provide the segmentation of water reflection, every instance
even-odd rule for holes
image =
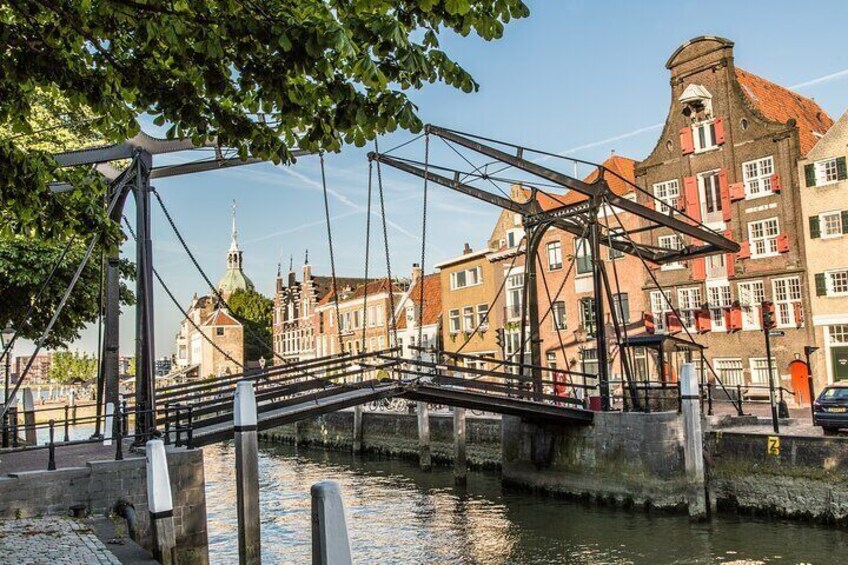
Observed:
[[[346,454],[275,446],[260,450],[260,493],[263,561],[267,563],[310,563],[310,486],[316,482],[329,479],[340,482],[348,509],[351,540],[356,563],[474,563],[495,565],[533,563],[616,564],[672,564],[843,563],[847,543],[843,531],[795,524],[723,517],[708,524],[690,524],[686,517],[648,514],[595,507],[501,489],[497,473],[469,473],[467,489],[455,489],[449,468],[422,474],[414,465],[397,460],[358,458]],[[205,448],[211,562],[225,564],[237,562],[234,451],[231,445]]]

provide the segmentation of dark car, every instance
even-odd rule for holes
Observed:
[[[835,434],[840,428],[848,428],[848,383],[838,383],[826,386],[817,399],[814,404],[814,425],[821,426],[825,435]]]

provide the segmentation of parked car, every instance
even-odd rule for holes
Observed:
[[[834,383],[824,388],[814,404],[814,425],[821,426],[825,435],[835,434],[840,428],[848,428],[848,382],[844,383]]]

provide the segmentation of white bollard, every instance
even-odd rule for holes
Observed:
[[[111,402],[107,402],[105,408],[105,413],[103,435],[103,446],[112,446],[113,421],[114,413],[114,404]]]
[[[27,386],[23,391],[22,399],[24,420],[24,437],[26,444],[32,446],[37,444],[35,405],[32,390]]]
[[[706,492],[703,451],[703,438],[701,424],[701,409],[697,375],[693,363],[684,363],[682,368],[680,384],[681,398],[681,409],[684,431],[684,452],[686,476],[688,485],[688,504],[690,517],[694,519],[706,519]]]
[[[239,563],[243,565],[256,565],[261,563],[258,461],[257,408],[253,383],[249,381],[238,381],[234,397],[234,429],[236,456],[237,504],[238,528]]]
[[[330,481],[324,481],[311,486],[312,510],[312,565],[345,565],[352,564],[351,550],[347,528],[344,504],[338,483]]]
[[[172,565],[176,563],[175,550],[176,543],[173,516],[173,506],[167,459],[163,441],[159,439],[151,439],[146,444],[147,496],[150,521],[153,529],[154,547],[154,557],[163,565]]]

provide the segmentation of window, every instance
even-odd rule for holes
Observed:
[[[567,328],[566,312],[565,301],[555,301],[552,306],[553,330],[562,330]]]
[[[449,327],[450,333],[458,333],[460,330],[460,314],[459,309],[453,309],[449,311]]]
[[[765,300],[764,283],[761,281],[753,281],[741,282],[737,284],[739,304],[742,310],[742,320],[743,330],[759,330],[761,326],[760,313],[761,304]]]
[[[741,359],[714,359],[713,366],[721,383],[726,386],[734,386],[744,384],[743,364]]]
[[[646,347],[637,347],[632,349],[633,354],[632,357],[632,370],[636,379],[642,381],[646,381],[649,379],[648,360],[648,355]]]
[[[672,311],[669,303],[670,297],[667,291],[661,291],[657,290],[650,293],[651,312],[652,312],[656,333],[664,332],[666,329],[666,312]]]
[[[378,305],[376,308],[376,322],[377,326],[382,327],[384,324],[384,310],[383,305]]]
[[[630,322],[629,313],[629,297],[627,293],[618,293],[613,295],[613,303],[614,313],[619,323],[627,324]]]
[[[597,349],[580,349],[581,371],[582,372],[589,375],[597,375],[599,366],[598,364]]]
[[[702,218],[705,223],[723,221],[721,191],[719,175],[718,170],[698,175],[698,179],[701,202]]]
[[[729,283],[707,285],[708,298],[711,320],[711,329],[715,331],[726,330],[726,325],[725,314],[727,310],[731,305],[731,295]]]
[[[367,325],[372,328],[375,324],[375,308],[372,306],[367,308]]]
[[[618,259],[624,256],[624,252],[614,248],[610,246],[608,249],[608,254],[609,260],[613,261]],[[624,233],[622,228],[612,228],[610,229],[612,236],[611,238],[604,238],[604,239],[608,244],[610,239],[614,242],[618,239],[617,235]]]
[[[703,122],[693,125],[693,134],[696,152],[706,151],[717,147],[714,121],[711,120],[707,122]]]
[[[484,331],[488,329],[489,323],[488,317],[489,313],[489,308],[488,304],[479,304],[477,307],[478,324],[480,325],[480,329]]]
[[[716,279],[725,279],[727,276],[726,259],[726,255],[722,253],[723,254],[712,255],[705,258],[705,275],[707,280]]]
[[[778,253],[777,239],[779,234],[779,224],[777,218],[771,218],[765,220],[750,222],[748,228],[751,258],[774,256]]]
[[[561,242],[557,241],[555,242],[547,243],[547,250],[549,270],[551,271],[561,269],[563,265],[562,260],[562,249]]]
[[[795,312],[796,304],[800,305],[801,299],[800,277],[787,277],[773,280],[773,300],[775,305],[777,326],[782,327],[792,327],[796,326]]]
[[[839,296],[848,294],[848,270],[840,270],[836,271],[825,272],[827,288],[827,296]]]
[[[682,238],[678,234],[658,236],[658,246],[664,249],[675,250],[681,250],[683,246]],[[661,266],[661,270],[665,271],[670,270],[680,269],[684,268],[683,262],[672,262],[670,263],[666,263]]]
[[[592,273],[593,269],[591,250],[588,240],[584,238],[575,238],[574,243],[577,275]]]
[[[815,162],[815,169],[816,185],[826,184],[836,182],[838,179],[838,174],[837,159],[835,158]]]
[[[523,273],[508,276],[506,286],[507,291],[506,300],[506,319],[512,321],[521,319],[523,312],[523,282],[524,278]]]
[[[832,345],[844,345],[848,344],[848,325],[844,324],[828,326],[829,343]]]
[[[774,173],[773,156],[767,157],[742,163],[744,185],[746,198],[756,198],[772,194],[771,178]]]
[[[681,324],[690,330],[695,328],[696,313],[701,308],[702,298],[700,287],[689,287],[678,290],[678,305],[680,312]]]
[[[224,328],[222,327],[217,327],[216,330],[216,336],[223,336],[224,334]]]
[[[548,352],[546,355],[546,360],[548,368],[555,370],[557,369],[557,365],[556,354],[553,352]]]
[[[820,234],[821,238],[827,238],[838,237],[843,234],[842,216],[842,212],[827,212],[819,215]]]
[[[520,243],[524,235],[523,229],[512,229],[506,232],[506,242],[508,247],[511,248],[517,247]]]
[[[593,298],[585,297],[587,298],[581,298],[579,302],[580,310],[580,323],[586,331],[587,335],[594,336],[595,332],[595,302]]]
[[[769,364],[767,358],[753,358],[749,359],[751,371],[751,380],[752,384],[768,384],[769,368]],[[773,357],[771,360],[771,372],[776,384],[779,384],[776,361]]]
[[[468,332],[472,332],[476,329],[475,318],[475,308],[472,306],[464,306],[463,309],[463,327],[464,331]]]
[[[451,289],[454,290],[477,285],[482,283],[482,268],[478,266],[470,269],[455,272],[451,273],[450,278]]]
[[[653,189],[654,195],[660,202],[655,204],[657,211],[665,214],[669,214],[676,208],[678,198],[680,194],[679,181],[676,179],[654,184]]]

